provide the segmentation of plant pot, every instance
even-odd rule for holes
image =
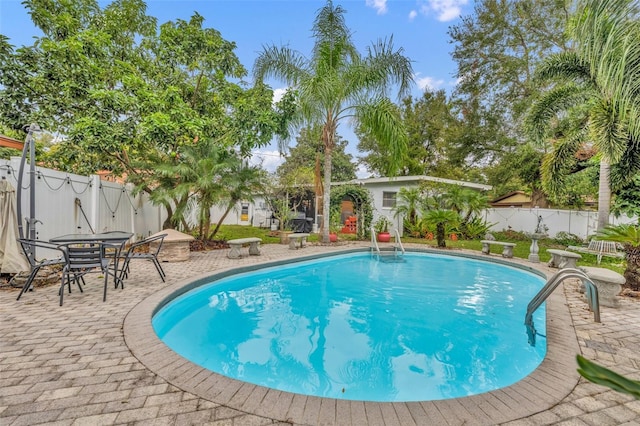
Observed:
[[[337,234],[335,233],[329,233],[329,238],[330,242],[337,242],[338,238]]]
[[[390,242],[391,236],[391,234],[387,232],[381,232],[377,234],[377,241],[380,242]]]

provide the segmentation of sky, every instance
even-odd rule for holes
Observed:
[[[411,59],[414,72],[415,85],[412,90],[413,97],[420,97],[425,89],[434,90],[443,89],[449,93],[454,89],[456,82],[456,67],[451,58],[452,46],[447,32],[450,26],[459,22],[461,16],[470,15],[473,11],[473,0],[334,0],[334,5],[340,5],[346,10],[345,19],[352,32],[355,45],[362,54],[376,40],[392,38],[395,48],[402,48],[404,55]],[[326,2],[317,0],[146,0],[148,15],[156,17],[159,24],[178,19],[188,20],[196,11],[205,18],[204,26],[218,30],[224,39],[235,42],[237,46],[235,53],[250,73],[255,60],[265,45],[289,46],[307,56],[311,54],[313,43],[311,30],[316,13]],[[31,22],[30,17],[20,0],[0,0],[0,34],[9,37],[10,43],[17,47],[33,44],[34,37],[41,35]],[[261,162],[265,169],[272,171],[284,160],[278,155],[277,144],[273,144],[255,151],[253,162]],[[347,125],[340,127],[339,134],[349,142],[347,151],[357,159],[357,140],[351,128]],[[283,92],[285,87],[280,81],[270,81],[276,95]],[[363,168],[358,168],[358,177],[369,176]],[[98,0],[101,6],[108,5],[109,1]]]

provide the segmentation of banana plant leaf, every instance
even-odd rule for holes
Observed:
[[[631,395],[637,399],[640,399],[640,382],[638,381],[631,380],[619,374],[588,360],[580,355],[577,355],[577,361],[580,368],[578,370],[579,374],[591,382],[605,386],[619,392]]]

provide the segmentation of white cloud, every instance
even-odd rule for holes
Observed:
[[[272,103],[274,104],[280,101],[286,92],[287,90],[287,88],[278,88],[273,91],[273,98]]]
[[[419,74],[415,74],[415,79],[418,86],[423,91],[428,89],[432,91],[437,90],[442,87],[445,82],[441,79],[435,79],[437,78],[427,76],[423,77],[419,77]]]
[[[271,173],[275,172],[278,166],[284,162],[284,159],[277,150],[256,150],[252,152],[252,155],[248,162],[253,166],[260,165],[264,169]]]
[[[426,15],[435,14],[440,22],[445,22],[453,20],[459,17],[462,13],[462,7],[468,3],[468,0],[419,0],[421,14],[422,13]]]
[[[372,176],[372,173],[367,170],[366,166],[362,165],[363,164],[358,164],[356,171],[356,177],[359,179],[364,179],[368,178]]]
[[[366,0],[366,5],[375,9],[376,10],[378,15],[382,15],[386,13],[387,11],[387,5],[386,7],[387,0]]]
[[[408,17],[409,19],[409,21],[413,21],[418,14],[419,13],[415,10],[411,10]]]

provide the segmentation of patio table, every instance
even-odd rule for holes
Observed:
[[[75,243],[80,244],[85,243],[89,244],[94,243],[100,243],[104,245],[115,249],[114,260],[114,271],[113,275],[116,289],[119,283],[123,288],[123,283],[120,272],[118,269],[118,261],[125,243],[133,236],[134,233],[122,231],[112,231],[110,232],[87,234],[82,233],[74,234],[69,234],[51,238],[48,242],[56,244],[64,244]]]

